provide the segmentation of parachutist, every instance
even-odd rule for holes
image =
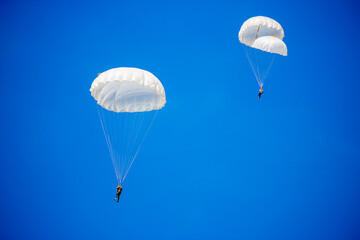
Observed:
[[[117,187],[117,191],[116,196],[114,200],[118,200],[116,201],[119,202],[119,198],[121,193],[123,189],[121,185],[118,185]]]
[[[262,88],[263,87],[261,87],[258,94],[258,98],[260,101],[260,98],[263,92],[264,92]]]

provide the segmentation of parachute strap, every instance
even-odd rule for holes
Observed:
[[[260,26],[259,24],[257,31],[256,36],[255,34],[255,39],[259,38],[258,37],[258,33],[260,28]]]

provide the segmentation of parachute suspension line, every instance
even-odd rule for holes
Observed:
[[[150,128],[157,112],[158,111],[136,112],[125,112],[117,113],[106,110],[99,106],[98,109],[108,147],[115,171],[119,184],[123,182],[129,170],[133,163]]]
[[[124,172],[128,169],[130,168],[129,163],[130,160],[132,155],[132,151],[130,150],[129,152],[129,146],[131,141],[132,143],[134,136],[134,131],[136,132],[141,129],[143,114],[142,112],[138,112],[134,113],[123,113],[126,114],[126,119],[131,118],[131,122],[130,127],[128,132],[129,134],[125,138],[129,140],[125,142],[124,143],[123,148],[122,150],[124,154],[124,157],[121,166],[121,172],[120,181],[123,181],[124,177]]]
[[[128,158],[127,151],[126,153],[125,147],[129,138],[131,129],[130,130],[128,126],[129,120],[129,115],[130,113],[124,112],[126,113],[121,113],[125,120],[125,124],[124,125],[125,127],[123,135],[123,141],[121,147],[122,158],[120,162],[120,170],[121,174],[119,180],[121,182],[122,182],[122,178],[123,172],[124,172],[127,165],[126,163]],[[131,121],[130,124],[131,126]]]
[[[122,184],[121,179],[121,174],[123,170],[123,167],[121,163],[125,160],[124,159],[125,155],[121,153],[125,152],[122,150],[123,146],[121,145],[123,145],[120,138],[126,139],[126,132],[125,134],[126,128],[126,126],[124,130],[122,128],[123,125],[127,126],[126,125],[127,121],[126,117],[126,113],[116,113],[118,114],[114,117],[117,121],[115,131],[115,135],[117,139],[116,147],[117,145],[118,147],[118,160],[117,158],[118,164],[118,169],[119,173],[120,173],[118,177],[118,181],[120,185]],[[119,136],[121,134],[124,136]]]
[[[132,115],[134,115],[134,119],[131,124],[130,130],[130,134],[127,142],[125,152],[129,152],[129,146],[131,141],[132,143],[134,136],[134,129],[135,131],[137,126],[137,128],[141,128],[141,127],[138,122],[137,122],[139,118],[138,116],[140,115],[140,118],[143,114],[142,113],[136,114],[136,113]],[[128,161],[130,156],[125,160]],[[130,152],[131,154],[131,151]]]
[[[157,110],[142,112],[120,112],[120,113],[107,110],[99,105],[97,105],[100,119],[106,142],[115,171],[118,183],[122,184],[139,152],[143,142],[147,135],[157,114]]]
[[[146,131],[145,134],[141,140],[140,139],[140,144],[135,154],[132,158],[130,165],[124,175],[122,179],[122,181],[124,180],[135,159],[140,149],[142,144],[148,133],[149,129],[150,129],[157,114],[158,110],[157,109]]]
[[[262,59],[261,58],[259,55],[260,55],[259,50],[254,49],[250,50],[252,51],[254,57],[253,57],[255,60],[255,64],[257,71],[257,77],[259,86],[262,87],[262,86],[264,82],[264,80],[261,75],[261,66],[262,64],[260,63]]]
[[[112,134],[109,132],[108,134],[112,136],[114,140],[113,143],[115,157],[114,162],[115,160],[115,166],[114,164],[115,171],[118,173],[117,176],[118,181],[120,178],[121,172],[119,169],[120,161],[119,163],[120,156],[118,151],[116,151],[116,146],[118,146],[118,140],[119,142],[118,135],[116,134]],[[117,131],[119,131],[118,127],[119,128],[120,123],[118,119],[117,118],[109,117],[108,120],[110,122],[111,126],[111,131],[119,132]],[[108,113],[108,115],[113,115],[117,113],[110,112],[105,110],[104,110],[102,110],[106,113]],[[115,116],[117,116],[116,114]]]
[[[120,177],[120,173],[121,173],[119,170],[120,160],[121,156],[120,156],[118,151],[116,151],[115,152],[116,156],[116,160],[115,158],[116,163],[113,167],[117,169],[115,171],[119,173],[116,176],[119,183],[120,184],[121,184],[119,181]],[[116,117],[108,119],[111,121],[112,125],[112,129],[114,129],[117,133],[119,130],[119,125],[121,124],[120,120],[122,119],[118,120],[119,119],[115,118]],[[115,149],[116,150],[116,146],[118,146],[119,139],[117,134],[113,134],[114,139],[114,143]],[[116,106],[116,102],[117,96],[118,93],[116,93],[113,101],[113,105]],[[113,114],[112,111],[111,114]]]
[[[133,155],[133,147],[137,142],[137,137],[139,133],[142,128],[144,121],[144,117],[145,113],[143,112],[139,112],[141,113],[136,113],[137,120],[136,118],[133,122],[135,125],[134,129],[133,127],[132,129],[130,137],[127,145],[126,152],[128,152],[130,153],[126,160],[126,165],[128,165],[130,170],[131,164],[129,165],[129,164],[132,159]],[[124,173],[122,177],[123,178],[125,178]]]
[[[256,62],[256,56],[253,52],[249,47],[244,46],[246,55],[251,67],[257,81],[260,86],[261,84],[260,80],[258,76],[259,76],[259,71],[258,67],[255,66],[258,65],[254,62]]]
[[[132,158],[132,149],[131,147],[129,152],[128,150],[129,142],[132,141],[133,145],[136,145],[137,144],[136,137],[139,133],[142,128],[142,127],[144,120],[144,112],[139,112],[135,113],[131,113],[134,115],[134,121],[133,121],[135,126],[134,131],[135,129],[136,134],[133,134],[133,133],[129,136],[129,140],[128,145],[126,150],[124,149],[127,153],[129,153],[126,157],[125,161],[123,163],[123,169],[121,177],[122,181],[125,179],[125,171],[130,169],[131,165],[132,164],[129,164]]]
[[[127,165],[126,164],[128,156],[127,151],[126,153],[125,148],[127,141],[131,135],[129,135],[130,130],[128,125],[132,126],[131,125],[130,116],[128,115],[132,113],[125,112],[123,113],[119,113],[119,116],[123,117],[125,121],[124,126],[123,140],[120,147],[121,159],[119,162],[120,167],[120,171],[121,175],[119,177],[119,182],[122,183],[122,175],[125,170]]]
[[[258,78],[258,82],[260,87],[263,85],[263,79],[261,77],[260,71],[260,67],[258,63],[259,63],[260,60],[258,55],[256,51],[253,51],[253,52],[255,56],[255,60],[257,71]]]
[[[102,113],[103,110],[100,110],[103,108],[98,105],[97,104],[98,112],[99,116],[102,127],[105,137],[109,152],[110,152],[110,157],[113,163],[115,169],[115,173],[118,180],[119,174],[120,173],[116,170],[118,169],[117,166],[116,158],[114,155],[114,153],[111,142],[110,137],[108,134],[108,129],[105,123],[107,121],[104,121],[104,117]]]
[[[275,55],[273,56],[272,57],[271,62],[264,75],[263,79],[263,84],[264,82],[272,66],[275,59]],[[263,85],[262,83],[261,88],[262,86]]]
[[[256,49],[250,47],[244,46],[246,55],[251,67],[259,86],[262,87],[269,73],[275,59],[276,55],[271,53],[266,52]]]
[[[123,138],[121,144],[119,148],[119,152],[121,155],[121,159],[119,160],[120,170],[121,175],[119,177],[119,182],[122,183],[122,173],[123,173],[125,168],[126,168],[125,162],[126,162],[127,155],[125,151],[124,152],[125,148],[124,146],[128,137],[128,115],[130,113],[125,112],[123,113],[119,113],[120,120],[122,116],[124,120],[124,124],[122,128],[124,131],[124,132],[120,134],[124,135],[121,137]]]
[[[259,50],[256,52],[258,52],[259,64],[258,63],[260,69],[259,74],[260,78],[261,86],[261,88],[264,83],[272,66],[276,56],[276,54],[272,54],[267,52],[263,52]]]

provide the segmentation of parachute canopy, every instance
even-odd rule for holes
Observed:
[[[164,88],[159,80],[151,73],[147,71],[135,68],[130,68],[122,67],[108,70],[98,76],[93,82],[90,90],[91,94],[100,106],[110,111],[117,112],[141,112],[161,109],[165,105],[166,101]]]
[[[260,37],[265,36],[274,36],[280,39],[281,41],[284,37],[284,32],[280,24],[276,21],[270,18],[262,16],[256,16],[258,17],[253,17],[244,22],[240,29],[238,37],[240,42],[250,47],[251,47],[255,40]]]
[[[264,36],[256,39],[253,44],[252,47],[257,49],[271,53],[276,53],[285,56],[287,56],[287,48],[284,42],[278,38],[273,36]]]

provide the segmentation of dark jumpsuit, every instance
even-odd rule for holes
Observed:
[[[119,202],[119,198],[121,193],[123,189],[121,186],[118,186],[117,188],[117,192],[115,200],[117,200],[117,202]]]

